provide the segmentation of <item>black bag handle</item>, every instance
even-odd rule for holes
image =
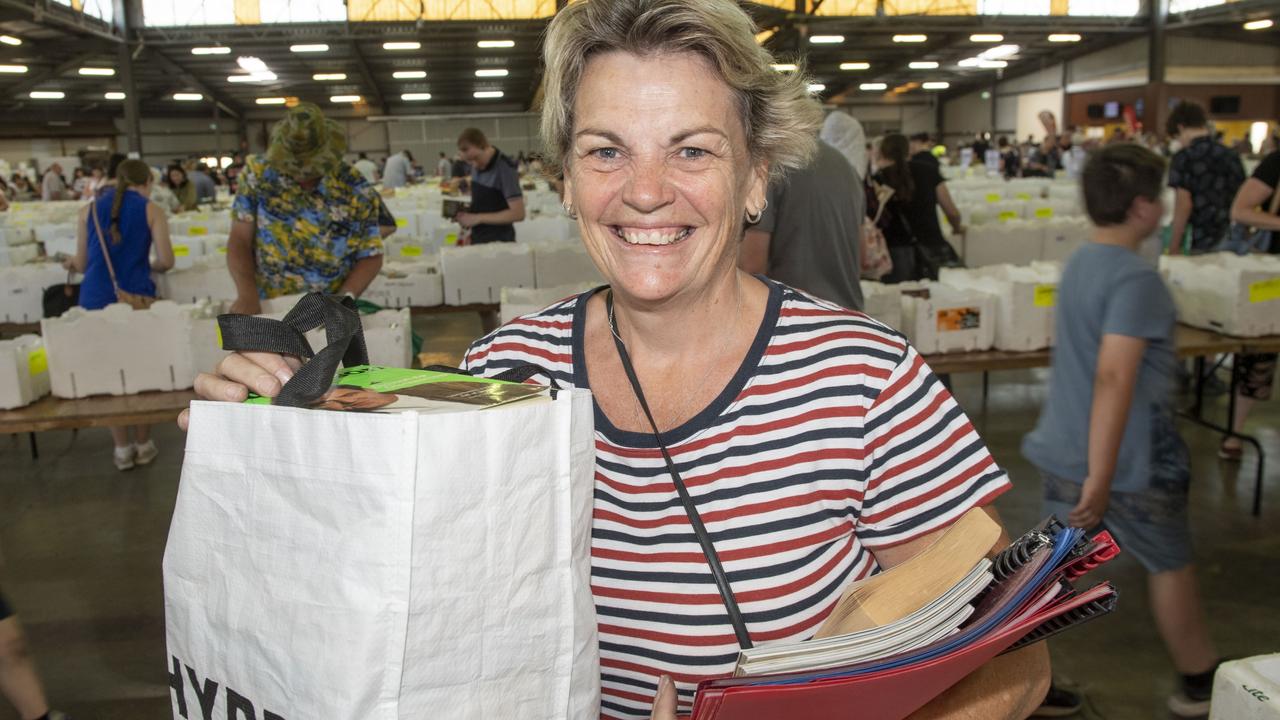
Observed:
[[[307,406],[319,399],[329,390],[340,364],[347,367],[368,364],[368,354],[358,313],[353,298],[311,293],[306,295],[280,320],[249,315],[225,314],[217,316],[224,350],[239,352],[265,352],[294,355],[303,359],[305,363],[284,386],[272,403],[276,405],[299,407]],[[323,325],[326,333],[326,346],[318,352],[313,351],[304,334]]]

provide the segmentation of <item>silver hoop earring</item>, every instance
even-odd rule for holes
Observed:
[[[571,202],[562,203],[562,207],[570,219],[577,220],[577,215],[573,211]]]
[[[749,211],[746,215],[747,224],[757,224],[760,220],[768,207],[768,201],[766,197],[763,207],[753,216]]]

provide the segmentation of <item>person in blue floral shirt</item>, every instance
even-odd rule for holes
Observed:
[[[238,186],[232,209],[233,221],[227,248],[228,266],[237,288],[237,298],[230,311],[240,313],[260,313],[260,299],[313,291],[359,296],[375,278],[382,264],[383,242],[379,227],[380,198],[375,188],[355,169],[341,160],[346,144],[341,128],[311,103],[300,103],[275,125],[266,155],[249,157],[238,177]]]

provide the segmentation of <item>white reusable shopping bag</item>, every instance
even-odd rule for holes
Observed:
[[[592,400],[585,392],[560,391],[554,401],[531,401],[494,408],[434,414],[374,414],[207,402],[194,402],[179,493],[163,560],[170,685],[174,717],[239,720],[571,719],[599,717],[599,667],[595,617],[590,588],[590,533],[594,455]]]

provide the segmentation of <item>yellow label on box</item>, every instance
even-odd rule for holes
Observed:
[[[1252,283],[1249,287],[1249,299],[1250,303],[1258,303],[1280,299],[1280,276],[1263,281]]]
[[[1002,196],[998,193],[988,193],[986,196],[986,201],[990,203],[998,202],[1002,200]]]
[[[173,245],[173,252],[176,257],[184,257],[189,256],[190,252],[189,246],[183,244]]]
[[[1037,285],[1034,289],[1034,307],[1056,307],[1057,286],[1050,284]]]
[[[395,222],[397,227],[400,228],[407,227],[408,223],[407,218],[397,218]]]
[[[458,240],[458,235],[455,233],[448,233],[445,237],[445,245],[456,245]]]
[[[48,368],[48,362],[46,348],[39,348],[29,353],[28,358],[28,364],[29,374],[32,376],[47,372]]]
[[[1027,201],[1031,200],[1031,194],[1023,192],[1016,193],[1016,199]]]
[[[1001,222],[1006,222],[1012,220],[1019,219],[1019,214],[1015,211],[1004,211],[1000,213],[998,217]]]
[[[203,236],[208,234],[208,229],[203,226],[189,226],[187,234],[191,236]]]
[[[217,248],[217,252],[224,255],[228,252],[226,246],[220,246]]]
[[[1035,209],[1035,217],[1042,219],[1048,219],[1053,217],[1054,212],[1052,207],[1041,207]]]
[[[402,256],[412,256],[414,257],[422,255],[422,248],[417,245],[403,245],[400,252]]]

